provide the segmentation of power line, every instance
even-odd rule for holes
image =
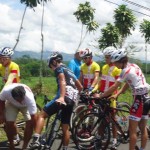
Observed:
[[[131,4],[139,7],[147,10],[150,11],[150,8],[143,6],[134,2],[127,0],[121,0]]]
[[[135,12],[139,13],[146,16],[150,17],[150,15],[148,15],[144,13],[131,9],[129,9]],[[110,3],[111,3],[115,5],[120,6],[119,4],[112,2],[108,0],[103,0]]]

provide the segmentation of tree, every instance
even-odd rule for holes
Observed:
[[[131,30],[134,30],[135,29],[135,25],[136,19],[134,15],[133,14],[132,10],[129,9],[125,6],[127,5],[121,5],[113,12],[115,12],[114,16],[115,20],[115,22],[114,22],[116,27],[119,29],[120,37],[121,35],[120,42],[120,46],[121,48],[124,42],[127,37],[127,36],[131,35]]]
[[[77,49],[78,50],[81,45],[82,44],[84,40],[87,35],[88,31],[89,33],[96,30],[99,26],[97,22],[95,20],[94,22],[94,17],[95,9],[91,7],[89,2],[85,2],[85,4],[79,4],[79,5],[76,12],[74,12],[75,17],[76,17],[78,22],[81,21],[82,25],[81,32],[80,41],[78,46]],[[86,26],[86,30],[85,35],[83,35],[84,26]]]
[[[140,30],[143,35],[145,39],[145,49],[146,55],[145,53],[146,65],[146,70],[145,68],[146,72],[145,70],[147,76],[147,43],[149,43],[150,45],[150,21],[144,19],[142,23],[140,25]]]
[[[43,2],[43,1],[46,2],[51,0],[20,0],[20,2],[25,4],[27,7],[32,7],[30,8],[37,7],[37,5]]]
[[[145,39],[145,42],[150,44],[150,21],[144,19],[142,23],[140,25],[140,30],[143,35]]]
[[[117,28],[110,23],[107,23],[106,27],[105,27],[101,29],[102,35],[99,39],[98,41],[99,45],[99,49],[103,49],[109,46],[112,46],[117,47],[117,46],[119,42],[119,32],[118,28]]]

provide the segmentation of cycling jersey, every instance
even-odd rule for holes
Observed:
[[[90,87],[94,79],[95,72],[100,72],[100,67],[97,63],[93,61],[90,65],[86,65],[84,62],[81,66],[81,71],[83,75],[83,79],[82,83],[84,88],[85,89]]]
[[[81,61],[79,61],[79,60],[75,58],[71,60],[68,66],[72,71],[79,80],[80,75],[80,71]]]
[[[137,121],[140,121],[141,117],[143,119],[148,119],[148,115],[147,115],[150,108],[149,104],[145,103],[149,97],[147,94],[149,89],[149,85],[147,84],[144,76],[141,70],[136,64],[132,64],[128,63],[126,67],[126,68],[123,69],[121,75],[120,73],[120,77],[117,80],[120,82],[126,81],[130,87],[132,91],[134,101],[132,106],[130,110],[130,114],[129,119]]]
[[[0,73],[2,77],[3,83],[5,83],[10,79],[8,79],[10,74],[13,73],[17,74],[15,75],[17,76],[13,79],[12,83],[16,83],[20,82],[20,71],[19,67],[16,63],[11,61],[12,62],[8,65],[10,66],[4,67],[1,63],[0,66]]]
[[[71,70],[66,67],[65,65],[61,65],[61,66],[56,68],[55,71],[56,80],[58,89],[58,96],[60,93],[60,88],[58,75],[61,73],[64,73],[66,84],[66,90],[65,97],[69,98],[71,100],[76,101],[78,93],[78,91],[75,85],[75,83],[77,79],[76,77]]]
[[[69,124],[70,120],[70,117],[73,109],[73,105],[74,103],[77,99],[78,94],[78,90],[76,88],[75,83],[77,79],[76,77],[71,70],[66,67],[67,66],[61,65],[55,69],[55,73],[57,85],[57,93],[54,99],[47,103],[43,109],[49,116],[56,113],[57,112],[61,109],[62,109],[62,113],[61,120],[63,124]],[[65,97],[64,99],[67,105],[67,106],[58,105],[56,102],[56,101],[60,96],[60,90],[59,79],[58,77],[60,73],[63,73],[65,77],[66,85],[66,90]]]
[[[107,64],[102,67],[102,71],[100,72],[102,72],[101,79],[99,84],[99,88],[100,92],[104,92],[108,90],[108,88],[114,84],[116,80],[119,76],[121,72],[121,69],[119,69],[113,65],[109,65]]]
[[[132,94],[135,95],[142,95],[148,93],[149,87],[149,86],[146,82],[145,78],[140,68],[135,64],[130,64],[128,63],[126,68],[123,69],[118,79],[116,79],[120,82],[122,82],[126,81],[130,87],[132,91]]]

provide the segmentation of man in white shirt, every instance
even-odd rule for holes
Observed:
[[[6,125],[6,129],[7,135],[10,145],[10,150],[15,150],[15,147],[13,142],[13,138],[16,132],[16,126],[15,122],[17,117],[17,115],[20,111],[22,113],[26,122],[26,127],[24,133],[24,142],[22,148],[22,149],[26,149],[27,146],[30,139],[32,135],[33,129],[35,127],[36,121],[36,114],[37,110],[36,103],[34,97],[34,96],[31,90],[27,85],[19,83],[15,83],[5,86],[0,94],[0,124],[5,123]]]

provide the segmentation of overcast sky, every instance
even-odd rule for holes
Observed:
[[[81,23],[77,21],[73,14],[77,9],[78,5],[81,3],[85,3],[85,0],[54,0],[45,4],[45,9],[43,30],[44,36],[44,50],[55,51],[59,51],[67,53],[74,53],[79,43],[81,27]],[[88,47],[95,51],[97,50],[95,47],[91,46],[91,43],[98,44],[94,43],[95,39],[99,38],[101,34],[101,30],[108,22],[113,23],[114,8],[115,10],[121,4],[127,4],[129,9],[136,10],[132,13],[137,17],[137,21],[136,30],[132,32],[132,36],[128,37],[126,41],[126,45],[130,43],[130,44],[134,44],[138,43],[139,47],[144,47],[140,44],[144,43],[144,39],[139,31],[139,24],[145,19],[150,20],[150,0],[128,0],[147,8],[139,7],[126,2],[123,0],[111,0],[109,2],[104,0],[89,0],[92,7],[96,9],[95,14],[95,19],[100,25],[99,29],[95,33],[91,33],[91,34],[87,36],[81,48]],[[8,46],[13,47],[15,45],[23,14],[26,5],[20,3],[20,0],[0,0],[0,47]],[[23,24],[23,28],[21,31],[20,40],[16,48],[17,51],[35,51],[40,52],[42,47],[41,42],[41,26],[42,6],[38,5],[35,9],[27,8]],[[140,58],[145,59],[145,53],[137,53],[136,56],[140,54]],[[149,51],[150,51],[148,46],[148,55],[150,54]],[[110,3],[111,2],[116,3],[117,5]],[[136,11],[141,13],[134,12]]]

